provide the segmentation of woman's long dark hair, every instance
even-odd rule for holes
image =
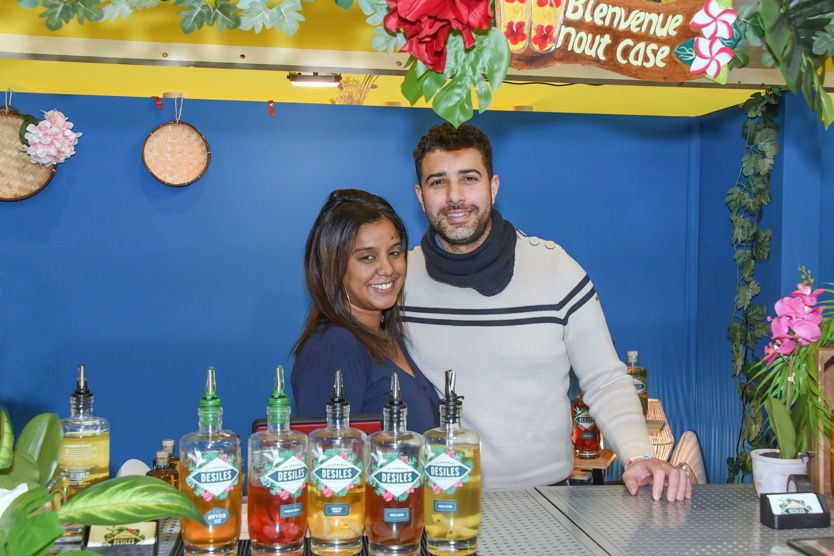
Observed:
[[[401,240],[403,257],[407,251],[407,233],[403,222],[387,201],[381,197],[356,189],[334,190],[322,208],[308,236],[305,248],[304,271],[306,285],[313,301],[301,335],[294,347],[293,353],[297,357],[312,334],[333,324],[343,327],[353,333],[361,342],[374,361],[384,361],[393,355],[396,343],[404,337],[402,319],[403,293],[401,289],[395,304],[382,312],[381,333],[372,330],[361,323],[351,315],[343,283],[355,241],[362,225],[379,221],[385,218],[392,222]]]

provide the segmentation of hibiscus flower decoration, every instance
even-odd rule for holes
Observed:
[[[690,24],[693,28],[701,29],[706,38],[711,39],[717,37],[728,39],[732,38],[733,34],[732,24],[738,19],[738,12],[732,9],[726,9],[721,7],[716,0],[707,0],[702,9],[695,14]]]
[[[708,38],[697,37],[695,40],[695,57],[690,68],[690,74],[694,74],[705,72],[713,79],[717,79],[723,67],[734,58],[734,51],[721,43],[718,37]]]
[[[508,22],[504,33],[508,40],[512,45],[516,45],[526,40],[527,37],[526,32],[526,23],[522,21],[517,22]]]
[[[532,40],[533,44],[540,50],[546,50],[552,46],[555,42],[554,33],[554,25],[537,25]]]
[[[561,6],[561,0],[537,0],[537,6],[541,8],[553,7],[555,9]]]
[[[488,0],[386,0],[391,11],[384,17],[384,26],[390,33],[396,33],[401,27],[407,39],[401,51],[408,52],[420,60],[435,72],[441,73],[445,70],[446,52],[446,39],[451,28],[462,32],[465,48],[471,48],[476,42],[471,29],[488,29],[493,19]]]

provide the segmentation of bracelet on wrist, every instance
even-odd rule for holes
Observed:
[[[633,464],[638,461],[642,461],[650,459],[654,457],[655,456],[645,455],[640,455],[642,456],[637,456],[629,459],[625,462],[624,466],[624,470],[626,470]]]

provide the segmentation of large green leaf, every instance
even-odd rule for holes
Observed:
[[[0,488],[11,490],[18,485],[23,484],[33,487],[40,485],[40,473],[36,462],[29,454],[24,452],[14,451],[11,466],[1,471],[0,472]]]
[[[777,444],[781,451],[781,457],[784,459],[792,459],[796,457],[796,435],[795,428],[787,408],[782,402],[774,398],[770,397],[765,401],[765,408],[771,421],[771,425],[776,434]]]
[[[49,413],[39,415],[32,419],[23,430],[15,446],[16,451],[29,454],[35,460],[40,472],[40,484],[44,486],[51,480],[56,467],[63,436],[60,421],[55,414]]]
[[[434,111],[443,118],[454,126],[458,127],[473,116],[473,110],[471,98],[471,82],[465,76],[459,76],[454,78],[438,91],[434,98],[432,106]]]
[[[14,444],[13,432],[9,416],[5,409],[0,409],[0,470],[8,469],[12,462],[13,442]]]
[[[203,523],[203,519],[196,507],[186,496],[171,486],[153,477],[141,476],[127,476],[108,480],[88,488],[73,497],[59,510],[58,514],[61,520],[89,525],[118,525],[164,517],[184,517]]]
[[[63,530],[54,511],[45,511],[32,515],[32,512],[41,508],[51,500],[51,496],[44,487],[35,487],[15,499],[7,510],[0,517],[0,551],[4,554],[19,556],[40,556],[46,553],[55,540],[63,534]]]

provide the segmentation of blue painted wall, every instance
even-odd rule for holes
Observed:
[[[96,411],[113,423],[112,467],[132,457],[150,460],[162,437],[178,437],[196,428],[196,403],[203,391],[206,366],[216,366],[225,425],[246,437],[252,420],[263,415],[275,364],[291,366],[290,351],[309,305],[302,274],[303,242],[321,204],[331,189],[357,186],[385,196],[403,216],[414,245],[425,231],[425,221],[414,195],[413,146],[438,118],[429,110],[277,104],[275,117],[268,117],[265,103],[186,100],[182,118],[204,133],[213,151],[211,165],[202,178],[186,188],[166,188],[146,172],[141,160],[142,141],[158,125],[174,118],[169,100],[160,112],[150,99],[17,94],[14,104],[28,114],[57,107],[83,132],[75,157],[60,166],[53,182],[34,198],[0,205],[0,404],[10,408],[17,431],[29,417],[48,410],[66,417],[78,363],[86,363]],[[727,441],[738,424],[725,415],[704,411],[703,403],[717,389],[734,396],[734,383],[726,375],[729,347],[724,340],[733,271],[723,197],[736,175],[741,152],[740,112],[703,119],[488,112],[473,119],[494,141],[496,173],[502,178],[497,206],[504,216],[528,234],[558,241],[584,266],[594,280],[620,355],[637,348],[650,373],[649,394],[662,400],[675,436],[693,427],[712,454],[708,462],[711,481],[723,481]]]

